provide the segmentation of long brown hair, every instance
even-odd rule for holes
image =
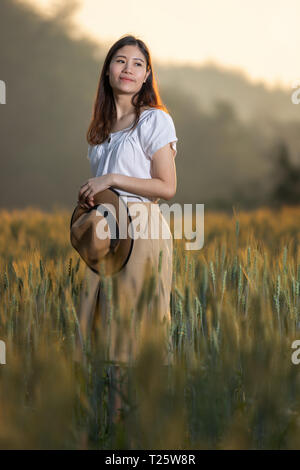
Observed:
[[[132,129],[136,128],[141,112],[141,107],[149,107],[158,108],[168,112],[167,108],[162,102],[155,77],[153,73],[153,68],[149,50],[143,41],[131,35],[128,35],[120,38],[117,42],[113,44],[108,52],[103,65],[98,85],[97,93],[94,103],[93,116],[87,134],[87,140],[90,145],[95,145],[100,144],[106,140],[111,132],[112,126],[116,118],[116,108],[112,88],[109,82],[109,78],[107,74],[108,69],[113,56],[119,49],[126,45],[131,45],[138,46],[140,50],[143,54],[146,60],[146,69],[151,71],[146,81],[142,86],[139,92],[133,95],[131,102],[135,109],[136,113],[136,118],[133,124]]]

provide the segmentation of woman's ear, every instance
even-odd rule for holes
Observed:
[[[149,70],[146,74],[146,76],[144,80],[145,83],[146,81],[147,80],[149,75],[150,75],[151,70]]]

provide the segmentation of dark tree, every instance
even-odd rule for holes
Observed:
[[[285,204],[290,205],[295,205],[300,204],[300,166],[298,166],[291,161],[288,147],[286,143],[283,141],[278,144],[275,154],[274,167],[274,171],[275,183],[270,197],[272,205],[280,206]]]

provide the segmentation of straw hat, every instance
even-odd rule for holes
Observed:
[[[70,238],[71,244],[85,262],[95,273],[100,274],[101,270],[101,265],[103,265],[105,275],[110,275],[119,272],[127,263],[132,252],[134,240],[133,236],[128,236],[128,228],[132,220],[127,206],[116,190],[109,188],[94,195],[94,206],[91,208],[83,208],[78,204],[74,210],[71,218],[70,227]],[[122,228],[125,234],[126,238],[119,238],[120,234],[120,223],[124,221]],[[109,208],[108,204],[114,206],[114,211]],[[100,234],[106,234],[106,238]]]

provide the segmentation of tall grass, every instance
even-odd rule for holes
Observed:
[[[102,278],[109,306],[108,329],[97,331],[84,363],[73,361],[78,325],[76,312],[83,284],[84,267],[69,241],[69,213],[59,212],[48,214],[32,209],[1,213],[0,242],[0,338],[6,342],[6,365],[0,365],[0,448],[141,449],[300,449],[300,367],[291,362],[293,339],[300,339],[300,266],[299,233],[300,208],[287,207],[275,212],[265,208],[248,213],[234,213],[232,217],[219,213],[205,213],[205,245],[201,251],[185,251],[183,240],[174,240],[173,283],[171,298],[172,323],[168,339],[173,346],[174,360],[170,366],[163,365],[163,349],[166,345],[160,339],[160,325],[151,320],[142,337],[139,357],[133,365],[121,367],[120,380],[115,380],[113,364],[107,361],[105,350],[113,320],[119,324],[119,339],[125,338],[129,330],[137,327],[138,312],[131,312],[126,319],[113,293],[110,278]],[[139,302],[139,311],[152,300],[154,278],[149,274],[145,279],[145,291]],[[113,394],[121,394],[123,415],[117,423],[113,420]]]

